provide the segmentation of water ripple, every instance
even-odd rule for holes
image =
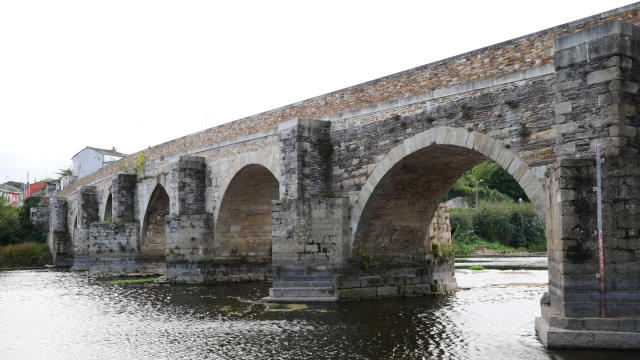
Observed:
[[[546,271],[509,271],[489,270],[481,272],[457,271],[458,282],[465,290],[441,296],[384,300],[341,304],[318,304],[288,312],[273,312],[258,299],[266,295],[269,284],[262,283],[203,286],[164,286],[151,283],[115,285],[93,280],[78,272],[30,271],[0,271],[0,360],[52,359],[400,359],[585,359],[600,353],[548,352],[535,338],[533,319],[539,312],[538,300],[545,289]],[[638,358],[638,353],[618,353],[617,360]]]

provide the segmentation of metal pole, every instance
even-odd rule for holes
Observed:
[[[478,204],[478,184],[481,182],[483,182],[483,179],[479,179],[481,180],[476,180],[475,203],[475,207],[477,210]]]
[[[594,190],[596,191],[597,211],[597,224],[598,246],[599,272],[597,275],[600,281],[600,309],[601,317],[606,317],[605,288],[605,276],[604,255],[602,209],[602,172],[601,165],[603,161],[600,151],[600,144],[596,144],[596,187]]]
[[[476,181],[475,202],[475,207],[477,210],[478,204],[478,181]]]

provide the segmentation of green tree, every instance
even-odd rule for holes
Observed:
[[[0,199],[0,245],[13,244],[23,242],[42,242],[45,240],[39,229],[30,222],[30,209],[38,204],[41,198],[37,197],[31,197],[26,199],[22,207],[15,207],[8,205],[5,199]]]
[[[517,200],[520,198],[527,202],[529,201],[524,191],[513,177],[497,163],[491,160],[488,160],[474,167],[470,172],[472,178],[478,179],[483,179],[483,181],[488,187],[508,196],[513,200]]]
[[[19,242],[19,238],[18,229],[20,228],[20,224],[18,210],[8,204],[5,198],[0,198],[0,245],[5,245]]]
[[[59,175],[59,179],[60,179],[65,176],[68,176],[73,174],[73,170],[69,167],[70,168],[60,168],[58,172],[55,173],[58,175]]]

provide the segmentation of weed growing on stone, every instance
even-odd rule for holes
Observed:
[[[137,154],[137,155],[135,163],[135,172],[140,175],[144,174],[145,166],[145,153],[141,152]]]
[[[364,270],[366,270],[369,268],[373,261],[373,257],[367,254],[366,253],[363,249],[360,249],[358,253],[362,258],[361,264]]]

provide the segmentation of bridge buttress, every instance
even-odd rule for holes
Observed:
[[[74,250],[73,257],[73,269],[78,270],[88,270],[92,262],[95,258],[91,259],[91,253],[99,250],[99,247],[93,246],[90,240],[90,227],[99,221],[99,207],[98,192],[96,186],[82,186],[78,191],[78,195],[76,199],[77,203],[77,211],[76,218],[69,224],[69,228],[73,228],[73,233],[72,246]]]
[[[330,138],[330,122],[297,118],[278,125],[278,134],[280,141],[281,163],[280,200],[274,200],[272,208],[272,239],[273,243],[272,262],[274,270],[273,287],[270,291],[270,297],[276,300],[296,299],[301,300],[336,300],[336,281],[337,271],[343,267],[347,254],[346,248],[349,239],[348,218],[348,199],[336,197],[331,190],[331,161],[333,149]]]
[[[67,267],[71,266],[73,259],[72,245],[71,242],[70,235],[67,228],[67,200],[64,198],[56,198],[50,198],[50,233],[48,238],[49,246],[52,256],[54,265],[57,267]]]
[[[539,337],[547,347],[612,348],[638,348],[640,341],[640,329],[629,325],[640,320],[640,237],[640,162],[638,155],[640,140],[637,129],[637,107],[640,103],[638,92],[640,80],[640,27],[618,20],[598,25],[555,40],[555,52],[557,161],[549,170],[547,179],[548,195],[547,229],[549,260],[549,294],[542,299],[542,316],[535,320]],[[600,291],[598,244],[596,218],[596,195],[593,190],[596,180],[595,148],[599,143],[605,160],[602,166],[602,191],[605,279],[605,292]]]
[[[135,222],[135,195],[137,180],[137,175],[133,174],[117,174],[112,181],[113,207],[113,212],[112,214],[113,222]]]
[[[209,280],[208,263],[212,256],[213,244],[213,214],[206,212],[205,186],[206,182],[206,165],[204,157],[181,156],[177,161],[171,164],[170,169],[171,184],[173,184],[173,196],[170,215],[166,219],[166,273],[168,281],[191,282],[204,282]]]

